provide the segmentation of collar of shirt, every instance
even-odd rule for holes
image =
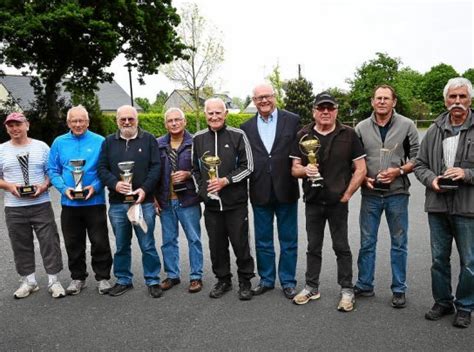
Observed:
[[[261,122],[268,124],[273,122],[273,120],[276,120],[277,116],[277,109],[275,109],[270,115],[267,120],[259,113],[258,112],[257,116],[259,120],[260,118]]]

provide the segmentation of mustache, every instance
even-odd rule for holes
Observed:
[[[463,111],[467,111],[467,108],[464,106],[460,104],[453,104],[449,106],[448,107],[448,111],[450,111],[456,108],[459,108],[463,110]]]

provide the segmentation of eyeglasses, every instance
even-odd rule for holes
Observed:
[[[134,123],[136,120],[136,118],[132,117],[121,117],[117,120],[122,124],[127,122]]]
[[[182,122],[183,121],[185,120],[182,118],[176,118],[174,119],[169,119],[165,122],[168,124],[172,124],[175,123],[177,124]]]
[[[264,95],[253,97],[253,99],[257,102],[262,102],[263,100],[267,100],[267,101],[273,98],[274,98],[275,95],[273,94],[269,94],[271,95]]]
[[[328,112],[332,112],[337,109],[337,106],[332,105],[330,106],[317,106],[315,109],[320,112],[324,112],[326,109]]]

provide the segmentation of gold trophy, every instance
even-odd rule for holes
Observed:
[[[208,171],[209,180],[213,180],[217,178],[218,176],[218,172],[217,167],[221,164],[221,160],[218,156],[208,155],[211,152],[207,151],[201,156],[200,160],[205,166]],[[217,193],[209,193],[207,194],[210,199],[219,200],[220,198]]]
[[[29,178],[29,154],[27,151],[26,153],[22,153],[17,155],[16,156],[19,162],[23,177],[24,181],[24,186],[22,186],[18,187],[18,191],[21,197],[30,196],[36,193],[36,186],[30,185]]]
[[[380,168],[379,173],[388,169],[391,164],[392,154],[393,156],[393,151],[397,148],[398,144],[397,144],[391,149],[385,148],[381,148],[380,151],[379,162],[380,160]],[[390,190],[390,183],[382,183],[379,179],[379,175],[378,173],[373,184],[374,190],[380,191],[382,192],[386,192]]]
[[[73,168],[72,172],[74,181],[74,188],[71,192],[72,198],[75,200],[82,200],[86,198],[88,191],[83,189],[83,180],[84,172],[83,168],[87,160],[81,159],[75,159],[68,161]]]
[[[132,185],[133,174],[132,172],[134,165],[134,161],[123,161],[125,162],[120,162],[117,164],[119,169],[123,172],[120,175],[122,181],[128,183]],[[138,195],[133,194],[133,190],[129,190],[131,191],[124,195],[124,199],[123,203],[135,203],[135,202],[138,197]]]
[[[456,136],[444,139],[442,143],[443,149],[443,164],[444,162],[443,174],[446,169],[454,167],[455,160],[458,144],[459,138],[459,134]],[[441,189],[448,190],[455,190],[459,188],[459,181],[454,180],[449,177],[441,176],[438,181],[438,184]]]
[[[311,136],[308,134],[304,134],[306,135],[302,136],[299,142],[299,147],[302,154],[306,155],[308,159],[308,163],[315,166],[317,165],[317,154],[321,146],[319,139],[315,136]],[[312,177],[308,177],[308,179],[311,183],[311,187],[323,187],[322,180],[323,182],[323,178],[318,170],[316,175]]]

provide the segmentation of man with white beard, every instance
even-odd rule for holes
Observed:
[[[109,292],[109,296],[119,296],[133,288],[131,266],[131,250],[132,228],[134,229],[142,254],[142,259],[145,282],[151,297],[157,298],[162,295],[159,276],[161,265],[155,244],[154,233],[155,224],[154,191],[160,175],[160,158],[157,141],[154,136],[138,127],[138,115],[135,108],[125,104],[117,109],[116,121],[119,129],[116,133],[109,135],[103,143],[98,165],[98,173],[102,183],[109,188],[109,217],[116,239],[116,252],[114,256],[113,271],[117,280],[115,285]],[[146,232],[138,225],[132,224],[128,218],[127,213],[132,204],[140,204],[143,212],[143,217],[147,228]],[[120,169],[118,164],[124,162],[134,162],[131,172],[133,176],[130,182],[122,179],[124,171]],[[132,195],[136,200],[127,202]]]

